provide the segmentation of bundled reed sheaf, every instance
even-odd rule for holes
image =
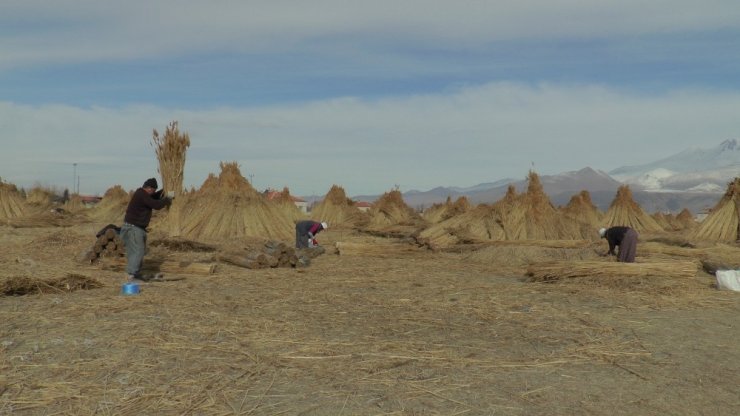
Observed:
[[[681,229],[693,229],[697,227],[697,223],[693,214],[685,207],[680,213],[676,215],[675,220],[676,225]]]
[[[325,221],[329,223],[331,227],[354,227],[366,225],[369,220],[368,215],[357,208],[352,200],[347,197],[343,188],[337,185],[333,185],[321,202],[316,205],[312,210],[310,214],[311,218],[317,221]]]
[[[7,220],[17,218],[23,216],[26,210],[24,199],[15,185],[6,183],[0,180],[0,220]]]
[[[288,218],[295,222],[301,220],[305,218],[305,214],[296,206],[294,199],[291,195],[288,187],[284,187],[284,189],[276,197],[271,200],[272,203],[276,205],[279,210],[283,212]]]
[[[90,217],[95,220],[102,223],[109,223],[122,224],[128,204],[131,196],[119,185],[115,185],[106,191],[101,201],[94,208],[90,210]]]
[[[506,195],[493,205],[480,205],[462,214],[433,225],[420,233],[416,241],[434,249],[438,249],[461,243],[472,243],[493,240],[548,240],[591,239],[596,231],[590,227],[583,227],[577,221],[562,214],[554,207],[545,193],[538,175],[531,170],[528,177],[528,188],[526,193],[518,194],[513,185],[509,186]]]
[[[381,229],[388,226],[397,225],[414,225],[423,222],[422,218],[410,207],[404,202],[403,197],[400,191],[396,189],[385,193],[375,202],[369,212],[370,218],[369,228]]]
[[[324,249],[320,247],[308,249],[298,250],[284,243],[276,241],[267,241],[260,249],[238,252],[222,252],[214,255],[214,260],[250,269],[279,268],[293,268],[306,267],[309,265],[312,258],[324,253]]]
[[[181,208],[181,237],[193,240],[207,240],[226,241],[251,237],[284,241],[292,241],[294,234],[294,223],[274,205],[268,202],[264,196],[256,191],[242,175],[236,162],[226,163],[220,162],[221,172],[219,176],[210,175],[197,192],[182,194],[180,198]],[[171,215],[167,215],[151,227],[155,230],[171,230]]]
[[[165,193],[173,191],[177,197],[182,193],[183,187],[184,169],[187,149],[190,145],[190,138],[188,132],[180,133],[177,121],[172,121],[166,128],[164,134],[160,136],[156,129],[153,130],[153,136],[152,141],[159,164],[158,170],[161,176]]]
[[[710,213],[699,225],[691,235],[693,239],[729,242],[734,242],[740,239],[740,177],[737,177],[729,183],[726,192]]]
[[[568,204],[560,209],[561,214],[566,218],[576,223],[582,238],[592,239],[598,239],[598,234],[594,231],[601,227],[604,215],[593,203],[590,194],[586,189],[571,197]]]
[[[627,226],[632,228],[638,232],[661,232],[665,230],[650,215],[646,214],[638,204],[634,201],[632,193],[628,185],[623,185],[618,188],[617,193],[608,210],[604,218],[604,227],[619,226]]]
[[[468,200],[465,196],[461,196],[454,202],[451,201],[451,197],[448,196],[444,204],[434,204],[423,213],[422,215],[425,220],[431,223],[438,223],[460,214],[462,214],[470,210],[471,206]]]
[[[624,277],[654,277],[687,278],[694,277],[698,271],[697,262],[689,261],[656,262],[644,263],[628,263],[597,261],[580,261],[574,262],[567,261],[563,262],[551,262],[531,265],[527,269],[526,275],[530,277],[530,281],[541,281],[546,282],[569,278],[599,278],[608,279],[615,276]]]
[[[39,186],[35,186],[27,193],[26,200],[27,204],[31,207],[40,211],[45,211],[52,207],[54,202],[54,193],[49,189],[44,188]]]

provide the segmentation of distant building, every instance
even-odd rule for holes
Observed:
[[[360,211],[365,212],[369,211],[372,206],[372,204],[368,202],[364,201],[354,201],[354,204]]]
[[[290,195],[293,202],[300,211],[304,213],[308,213],[308,205],[307,201],[299,197],[294,196]],[[273,200],[279,198],[283,192],[272,189],[267,189],[263,194],[267,200]]]
[[[80,195],[80,200],[83,205],[88,208],[96,206],[102,199],[102,197],[98,196],[84,195]]]

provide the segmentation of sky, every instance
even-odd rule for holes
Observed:
[[[43,186],[101,195],[114,184],[135,190],[149,177],[159,177],[152,139],[153,128],[162,132],[172,120],[191,137],[184,177],[185,186],[198,188],[210,173],[219,174],[219,162],[238,162],[242,173],[257,189],[289,187],[293,195],[324,195],[334,183],[343,187],[348,195],[379,194],[392,189],[426,190],[439,186],[468,186],[508,178],[523,179],[531,168],[544,176],[589,167],[604,171],[651,162],[693,147],[713,147],[740,134],[740,3],[736,0],[602,0],[392,0],[361,1],[347,0],[128,0],[124,3],[93,0],[3,0],[0,4],[0,179],[21,187]]]

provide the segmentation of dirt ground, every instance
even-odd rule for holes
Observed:
[[[87,224],[73,228],[0,228],[0,280],[20,277],[57,278],[71,273],[97,279],[102,288],[0,297],[0,415],[641,415],[740,415],[740,294],[713,289],[713,277],[700,271],[695,279],[657,279],[624,285],[591,279],[551,283],[529,283],[519,270],[497,264],[471,261],[468,253],[422,253],[385,257],[340,256],[329,250],[306,268],[250,270],[221,264],[214,275],[183,275],[185,280],[145,284],[139,296],[120,295],[123,273],[75,263],[74,258],[94,241],[95,225]],[[146,259],[207,260],[210,253],[170,251],[154,246]],[[374,237],[330,229],[320,237],[327,248],[335,241],[371,241]]]

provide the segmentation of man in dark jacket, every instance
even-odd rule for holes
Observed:
[[[319,245],[315,238],[315,237],[319,232],[328,228],[328,224],[325,222],[318,222],[310,220],[303,221],[299,221],[295,226],[296,232],[296,248],[309,248]]]
[[[125,245],[127,258],[126,271],[129,279],[149,280],[141,274],[141,267],[146,250],[147,230],[152,214],[152,210],[159,210],[171,205],[171,198],[161,197],[161,192],[155,191],[158,186],[156,178],[150,178],[145,181],[142,187],[135,191],[128,205],[120,235]]]
[[[608,229],[602,227],[599,231],[601,237],[606,239],[609,245],[609,250],[606,255],[616,255],[619,262],[631,263],[635,262],[636,250],[638,237],[638,233],[632,228],[624,226],[616,226]],[[615,246],[619,246],[618,254],[614,253]]]

